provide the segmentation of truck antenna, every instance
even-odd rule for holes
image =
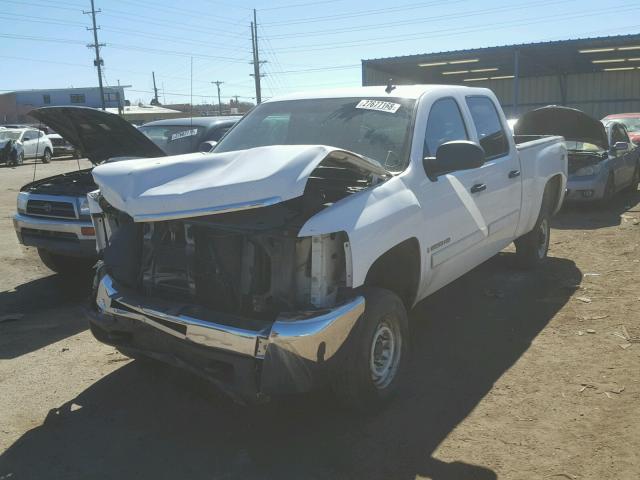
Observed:
[[[387,85],[385,91],[388,95],[389,94],[397,87],[394,85],[393,84],[393,79],[391,78],[389,78],[387,82]]]

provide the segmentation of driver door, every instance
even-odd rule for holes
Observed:
[[[477,194],[472,192],[474,186],[488,181],[482,168],[445,173],[432,180],[425,175],[415,192],[420,202],[426,228],[422,238],[423,250],[423,271],[428,272],[421,289],[423,296],[428,295],[457,278],[482,261],[482,247],[488,234],[477,201]],[[429,113],[425,134],[423,158],[435,155],[439,146],[449,141],[469,139],[468,130],[457,99],[450,97],[435,101]]]

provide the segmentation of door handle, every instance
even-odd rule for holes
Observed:
[[[485,184],[479,183],[481,184],[476,184],[472,186],[470,190],[472,194],[473,193],[477,193],[486,190],[486,188],[487,188]]]
[[[520,170],[513,170],[509,172],[508,177],[509,178],[511,179],[520,176],[521,173]]]

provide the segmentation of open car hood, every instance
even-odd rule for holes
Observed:
[[[105,199],[114,207],[129,214],[136,221],[155,221],[199,216],[271,205],[302,196],[309,178],[321,163],[353,168],[370,175],[384,177],[390,175],[379,163],[351,152],[323,145],[276,145],[222,153],[197,153],[160,158],[142,159],[132,162],[119,162],[103,164],[93,169],[93,177]]]
[[[94,165],[115,157],[158,157],[166,155],[160,148],[128,122],[118,115],[87,107],[43,107],[30,112],[29,115],[35,118],[58,133],[71,144],[82,152]]]
[[[591,117],[580,110],[558,106],[547,106],[527,112],[517,122],[514,129],[515,135],[561,135],[568,141],[584,142],[596,145],[604,150],[608,150],[608,139],[604,125],[598,120]]]

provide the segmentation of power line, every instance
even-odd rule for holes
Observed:
[[[301,3],[297,3],[281,5],[271,7],[261,8],[258,10],[262,11],[266,11],[284,9],[294,8],[298,7],[318,5],[320,4],[335,3],[342,0],[319,0],[321,1],[316,1]]]
[[[447,14],[397,21],[377,23],[373,24],[367,22],[367,25],[356,27],[352,26],[333,29],[326,29],[307,31],[295,33],[289,33],[270,35],[271,40],[302,37],[306,38],[312,36],[323,36],[342,33],[350,33],[358,31],[375,30],[386,29],[401,26],[416,24],[423,24],[426,22],[450,19],[457,19],[499,13],[504,11],[509,12],[516,10],[528,9],[535,5],[539,7],[550,5],[571,3],[580,0],[550,0],[552,1],[535,2],[531,2],[519,5],[511,5],[461,12],[456,12]]]
[[[436,5],[442,5],[442,0],[430,1],[432,2],[408,4],[398,6],[379,9],[362,10],[354,12],[349,12],[345,13],[314,17],[302,17],[298,19],[293,19],[271,22],[263,23],[264,26],[284,25],[288,25],[308,23],[314,23],[320,21],[332,19],[338,19],[340,20],[359,17],[383,14],[402,11],[418,9]],[[470,1],[468,0],[449,0],[448,5]]]
[[[163,5],[158,5],[157,1],[148,2],[141,0],[114,0],[119,2],[135,6],[151,7],[155,10],[159,11],[163,11],[176,15],[174,14],[202,19],[204,17],[208,17],[215,21],[218,23],[222,21],[222,23],[235,23],[238,19],[216,15],[207,14],[202,11],[193,10],[180,7],[180,8]]]
[[[601,9],[587,11],[590,13],[568,14],[554,14],[549,16],[539,17],[535,17],[535,20],[525,19],[494,23],[488,26],[485,25],[468,28],[450,28],[432,31],[432,33],[424,35],[420,33],[395,35],[371,38],[365,41],[339,42],[300,45],[293,47],[289,47],[279,48],[280,52],[292,52],[300,50],[309,51],[316,51],[337,48],[335,47],[346,48],[355,47],[365,45],[372,45],[404,42],[419,39],[431,38],[453,34],[459,34],[472,33],[489,30],[493,30],[497,27],[502,26],[526,26],[545,22],[605,15]],[[640,9],[637,5],[627,8],[618,8],[614,11],[606,12],[610,14],[617,14]]]

